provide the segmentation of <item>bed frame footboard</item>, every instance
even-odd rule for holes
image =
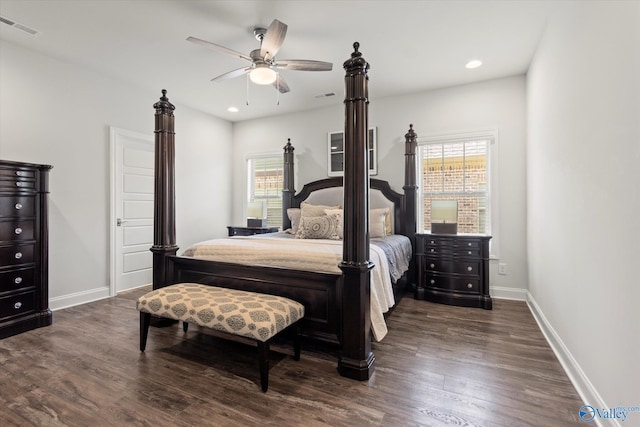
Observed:
[[[175,256],[168,258],[172,267],[174,283],[192,282],[266,294],[282,296],[302,303],[305,307],[305,316],[301,323],[301,331],[303,335],[334,344],[339,344],[341,340],[339,327],[341,315],[342,280],[341,275],[315,272],[302,271],[283,268],[259,266],[251,266]]]

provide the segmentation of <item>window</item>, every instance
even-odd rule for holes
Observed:
[[[256,156],[248,159],[248,198],[247,202],[262,202],[266,203],[267,209],[266,215],[268,227],[282,227],[282,200],[283,178],[283,160],[281,155],[274,156]]]
[[[419,222],[424,230],[431,230],[431,201],[436,200],[454,200],[458,202],[458,233],[492,234],[492,212],[491,169],[497,131],[482,131],[451,135],[434,136],[418,141],[419,146],[418,155],[418,182],[421,190],[419,194]],[[495,242],[495,235],[492,247]]]
[[[328,133],[328,176],[344,176],[344,132],[340,131],[341,132],[332,132]],[[369,128],[368,133],[369,175],[377,175],[377,152],[376,147],[377,143],[376,138],[377,128],[373,127],[374,128]]]

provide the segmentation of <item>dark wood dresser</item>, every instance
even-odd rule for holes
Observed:
[[[29,330],[52,324],[52,314],[49,308],[48,297],[48,173],[52,166],[0,160],[0,339]]]
[[[480,235],[460,235],[416,234],[417,285],[415,292],[415,299],[424,299],[429,301],[454,305],[492,309],[492,301],[489,291],[489,242],[492,236]]]

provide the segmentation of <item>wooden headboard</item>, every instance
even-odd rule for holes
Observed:
[[[307,203],[321,205],[342,205],[344,200],[343,195],[343,177],[334,177],[311,182],[304,185],[301,191],[293,197],[292,208],[299,208],[302,202],[306,201]],[[402,224],[405,223],[403,210],[404,200],[404,195],[397,192],[392,189],[387,181],[376,179],[370,179],[369,206],[370,209],[382,208],[389,208],[391,215],[392,227],[395,234],[404,234]],[[291,227],[290,221],[287,215],[286,221],[283,225],[283,230]]]

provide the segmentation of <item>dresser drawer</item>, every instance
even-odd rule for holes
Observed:
[[[480,291],[480,278],[453,278],[444,276],[432,275],[428,274],[426,278],[427,283],[426,284],[429,288],[462,293],[467,293],[478,294]]]
[[[7,179],[3,177],[0,177],[0,191],[13,191],[18,192],[22,191],[27,190],[35,191],[36,185],[35,180],[28,180],[19,178]]]
[[[19,241],[34,240],[34,220],[28,220],[26,221],[4,221],[0,222],[0,240],[9,242],[12,241]]]
[[[35,196],[26,196],[12,195],[10,196],[0,196],[0,217],[31,217],[35,216]]]
[[[19,289],[31,287],[35,286],[35,269],[32,267],[28,268],[23,268],[0,272],[0,293],[3,292],[13,291]]]
[[[28,292],[25,292],[0,298],[0,319],[26,314],[34,311],[35,307],[35,291]]]
[[[428,255],[433,255],[473,257],[481,257],[481,245],[478,240],[468,239],[457,239],[438,237],[428,237],[424,239],[424,253]]]
[[[425,260],[424,267],[426,272],[435,272],[451,274],[457,274],[469,276],[480,276],[481,263],[480,261],[475,262],[473,261],[457,260],[457,261],[440,258],[426,258]]]
[[[35,246],[34,244],[23,244],[19,245],[7,246],[0,247],[0,265],[5,266],[10,266],[30,263],[34,262]]]
[[[17,166],[13,166],[3,165],[0,169],[0,180],[5,181],[13,180],[18,179],[30,179],[35,181],[36,172],[34,169]]]
[[[35,190],[36,186],[36,171],[32,169],[26,169],[18,167],[5,166],[0,169],[0,191],[15,191],[17,192],[25,190]]]

